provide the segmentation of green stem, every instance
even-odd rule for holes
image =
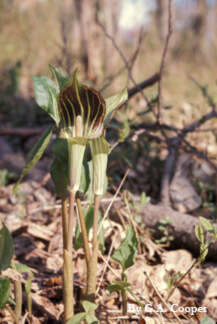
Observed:
[[[122,301],[122,305],[123,307],[122,312],[124,316],[127,315],[127,295],[126,290],[124,287],[121,291]],[[125,281],[126,279],[125,275],[126,274],[122,273],[122,281]],[[124,320],[123,319],[123,324],[127,324],[128,321]]]
[[[65,249],[67,245],[68,229],[68,213],[67,202],[68,202],[66,198],[62,198],[62,220],[63,236],[63,245]]]
[[[32,319],[32,298],[31,293],[28,293],[27,296],[27,303],[28,315],[31,322]]]
[[[67,248],[68,252],[72,254],[73,250],[73,237],[75,230],[76,224],[76,220],[74,207],[75,199],[75,194],[73,191],[69,191],[69,212],[68,225],[67,242]]]
[[[90,260],[90,250],[88,242],[88,236],[85,222],[82,210],[80,198],[76,198],[76,201],[78,209],[79,218],[81,227],[81,231],[84,245],[85,257],[87,266],[87,268]]]
[[[88,299],[94,302],[95,298],[96,287],[97,275],[97,270],[98,250],[98,216],[101,196],[97,195],[95,195],[94,200],[94,206],[93,227],[93,235],[92,244],[93,246],[92,251],[92,255],[90,261],[88,265],[87,282],[87,293]]]
[[[63,286],[64,308],[64,324],[71,319],[74,313],[74,309],[73,286],[73,280],[74,266],[72,258],[72,251],[73,227],[74,207],[74,203],[73,194],[69,193],[69,214],[67,208],[67,203],[66,199],[62,198],[62,215],[63,237],[63,262],[64,260],[63,267]]]

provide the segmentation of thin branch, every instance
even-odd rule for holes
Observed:
[[[116,41],[107,31],[104,25],[97,19],[97,23],[104,33],[107,38],[111,41],[115,49],[116,49],[124,63],[128,71],[129,78],[132,82],[135,87],[138,87],[138,85],[133,77],[131,72],[131,68],[129,62],[125,56],[123,52],[119,46],[118,45]],[[148,111],[151,111],[152,109],[151,104],[150,106],[149,101],[143,92],[141,88],[140,91],[140,92],[148,107],[149,108]]]
[[[165,44],[162,56],[159,74],[158,91],[158,96],[157,115],[157,120],[160,124],[162,105],[162,81],[164,70],[167,52],[168,52],[169,42],[171,38],[172,32],[172,0],[168,0],[168,15],[169,13],[168,22],[168,32],[166,38]]]
[[[138,84],[133,87],[129,89],[128,90],[128,99],[129,99],[136,94],[142,90],[153,85],[157,82],[159,81],[159,73],[156,73],[147,79]]]
[[[101,223],[99,227],[98,232],[99,233],[104,222],[112,206],[120,191],[127,177],[130,170],[129,168],[128,168],[124,175],[124,176],[114,196],[106,210]]]
[[[131,71],[135,63],[136,59],[137,58],[141,47],[143,36],[143,28],[141,28],[139,35],[137,47],[136,47],[135,51],[132,56],[129,60],[129,64]],[[100,91],[104,91],[107,87],[111,85],[111,84],[114,80],[115,79],[127,68],[125,64],[121,69],[112,76],[108,77],[108,81],[100,90]]]

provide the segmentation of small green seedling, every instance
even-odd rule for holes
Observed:
[[[127,311],[127,292],[131,293],[129,289],[130,285],[127,281],[127,277],[126,276],[125,271],[134,264],[136,255],[137,253],[138,246],[138,242],[135,231],[129,225],[127,226],[126,237],[121,243],[118,249],[113,253],[112,258],[118,262],[121,265],[122,269],[122,281],[116,282],[113,284],[107,287],[107,288],[110,293],[114,291],[118,291],[121,293],[122,299],[123,310],[123,314],[126,315]]]
[[[192,270],[197,265],[201,263],[205,260],[208,253],[209,248],[210,244],[215,243],[217,239],[217,230],[209,220],[203,217],[199,217],[200,221],[200,224],[195,226],[195,234],[200,243],[200,253],[197,259],[195,259],[183,275],[177,280],[173,283],[173,287],[170,288],[167,298],[168,301],[170,297],[181,282]],[[209,238],[206,238],[206,236],[204,230],[208,233],[209,233]]]
[[[5,225],[2,222],[2,227],[0,230],[0,309],[4,307],[7,309],[17,324],[21,322],[22,316],[22,284],[21,280],[17,279],[14,280],[14,289],[15,301],[11,297],[11,282],[8,277],[1,275],[2,271],[12,268],[15,271],[28,273],[28,277],[25,283],[25,288],[27,296],[28,304],[28,314],[30,318],[32,313],[31,290],[31,284],[33,275],[30,269],[25,265],[19,264],[15,264],[12,260],[13,255],[14,251],[13,240],[10,233]],[[11,307],[13,305],[14,309]]]
[[[156,243],[166,245],[164,246],[169,246],[171,241],[175,240],[174,239],[174,237],[170,234],[170,230],[172,225],[172,220],[171,220],[167,217],[166,217],[159,222],[158,230],[162,232],[162,237],[160,239],[156,240]]]
[[[82,305],[84,309],[84,312],[79,313],[74,316],[73,317],[71,320],[67,321],[67,323],[65,324],[78,324],[84,321],[88,324],[99,324],[98,320],[97,319],[94,314],[95,311],[97,307],[95,304],[88,301],[84,301],[83,300]]]

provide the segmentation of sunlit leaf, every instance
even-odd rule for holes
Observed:
[[[126,237],[121,243],[118,249],[116,250],[112,256],[112,258],[120,263],[124,271],[128,268],[134,264],[135,257],[137,252],[138,242],[135,231],[129,226],[127,226],[127,230]]]
[[[99,323],[95,315],[91,314],[87,314],[89,315],[86,315],[85,319],[87,323],[88,324],[98,324]]]
[[[208,219],[203,217],[199,217],[201,223],[205,229],[207,231],[211,233],[214,233],[215,232],[214,228],[212,224]]]
[[[42,135],[39,139],[38,141],[28,155],[26,165],[23,170],[21,174],[19,179],[13,189],[14,194],[16,194],[17,189],[24,176],[32,169],[41,157],[43,154],[45,150],[48,145],[52,135],[53,127],[49,127]]]
[[[128,99],[128,93],[126,88],[124,89],[118,93],[112,96],[105,99],[106,105],[106,116],[105,123],[107,126],[108,120],[109,122],[112,112],[116,109],[117,109],[123,105]]]
[[[60,119],[58,110],[57,99],[58,93],[58,89],[54,82],[48,78],[44,76],[35,76],[34,75],[33,80],[35,99],[38,105],[49,114],[56,123],[58,126]]]
[[[65,323],[67,324],[78,324],[85,319],[86,315],[86,313],[84,312],[80,313],[79,313],[73,316],[71,320],[70,318],[70,320]]]
[[[31,287],[32,283],[33,274],[31,270],[27,265],[19,263],[15,265],[15,269],[20,272],[23,272],[28,274],[28,278],[25,283],[25,290],[28,295],[31,291]]]
[[[196,225],[195,228],[195,234],[198,240],[202,243],[204,243],[204,234],[203,229],[201,225]]]
[[[122,291],[129,287],[130,287],[130,283],[129,283],[125,281],[118,281],[120,282],[115,281],[113,284],[108,286],[107,289],[110,293],[114,292],[115,291]]]
[[[2,223],[2,227],[0,230],[0,272],[10,267],[11,261],[14,251],[13,240],[11,235],[6,226]]]
[[[32,274],[32,272],[30,268],[26,265],[25,264],[17,263],[19,264],[15,264],[15,269],[20,272],[28,273]]]
[[[82,304],[86,313],[90,313],[95,311],[97,307],[97,305],[89,301],[85,300],[82,302]]]
[[[58,84],[59,90],[69,81],[69,78],[59,69],[51,65],[49,65],[49,67],[55,78]]]

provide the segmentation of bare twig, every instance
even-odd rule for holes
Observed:
[[[117,197],[127,177],[130,170],[131,169],[127,169],[127,171],[126,171],[124,176],[115,194],[113,197],[113,199],[110,203],[108,207],[109,208],[107,208],[101,223],[99,227],[98,232],[99,233],[103,224],[103,223],[108,215],[109,212],[112,206],[112,205]]]
[[[127,59],[124,54],[120,47],[118,45],[116,41],[107,31],[104,25],[97,19],[97,23],[100,27],[104,33],[107,38],[110,39],[115,49],[116,49],[124,63],[128,71],[128,76],[131,81],[135,87],[139,87],[139,86],[136,82],[133,76],[132,75],[131,67],[128,60]],[[148,107],[148,111],[151,111],[152,109],[151,105],[150,105],[148,100],[144,93],[143,92],[141,88],[140,91],[140,92],[142,96]]]
[[[214,101],[213,100],[212,96],[207,92],[207,88],[199,83],[199,82],[192,77],[189,78],[196,84],[196,85],[201,91],[204,97],[206,98],[208,103],[210,107],[212,107],[213,110],[216,110],[216,105]]]
[[[143,38],[143,28],[141,28],[140,31],[137,45],[135,51],[132,56],[129,60],[128,62],[129,62],[130,69],[132,72],[132,69],[138,56],[141,46]],[[106,79],[108,79],[107,83],[99,90],[101,91],[105,90],[108,86],[110,86],[114,79],[118,77],[127,67],[125,64],[121,69],[112,76],[111,76]]]
[[[133,87],[129,89],[128,90],[128,97],[129,99],[136,94],[142,90],[153,85],[157,82],[159,81],[159,73],[157,73],[153,75],[147,79],[138,84]]]
[[[168,32],[166,38],[165,44],[162,56],[159,74],[158,89],[158,96],[157,115],[157,120],[160,124],[161,119],[162,101],[162,81],[165,64],[166,58],[167,53],[170,39],[171,39],[172,31],[172,0],[168,0],[168,14],[169,12],[168,21]]]

